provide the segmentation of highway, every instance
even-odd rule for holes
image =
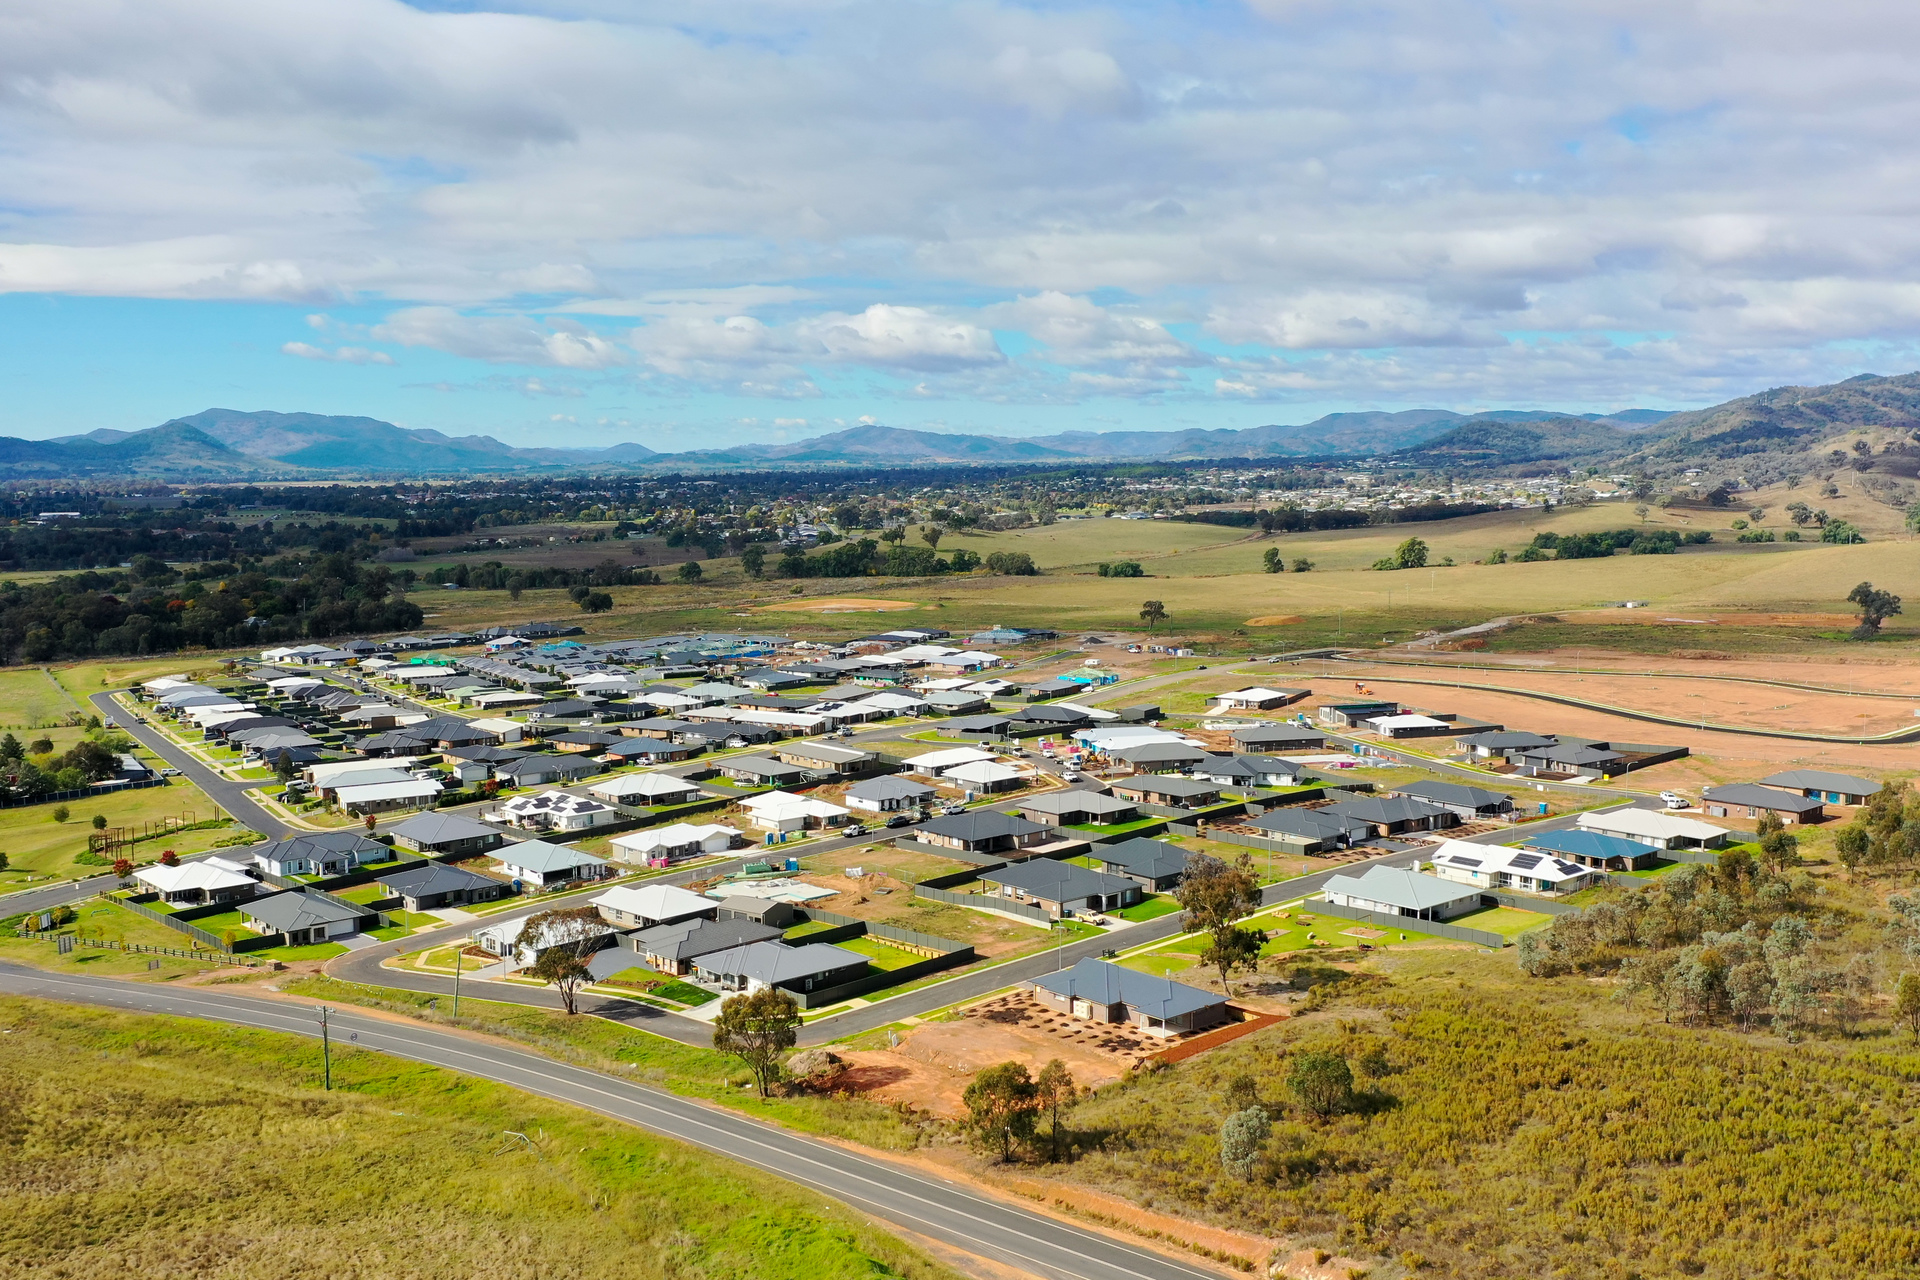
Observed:
[[[328,1015],[335,1045],[385,1053],[508,1085],[713,1152],[818,1191],[893,1226],[1047,1280],[1218,1280],[1218,1272],[984,1195],[921,1170],[489,1040],[335,1008]],[[311,1008],[284,1001],[190,988],[163,988],[102,978],[50,974],[0,963],[0,991],[141,1013],[174,1015],[317,1038],[318,1026]]]

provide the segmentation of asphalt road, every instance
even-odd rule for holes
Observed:
[[[998,1200],[912,1168],[518,1049],[421,1025],[374,1019],[347,1009],[332,1009],[329,1017],[334,1043],[443,1067],[582,1108],[750,1165],[822,1193],[889,1224],[1047,1280],[1217,1280],[1218,1273]],[[0,963],[0,991],[137,1012],[193,1017],[234,1025],[318,1037],[313,1011],[291,1003],[192,988],[163,988],[84,976],[54,975]]]
[[[129,711],[113,701],[110,693],[91,694],[90,700],[103,718],[114,718],[119,729],[176,768],[204,791],[225,811],[242,824],[276,839],[294,833],[286,824],[273,817],[249,796],[250,785],[231,781],[209,768],[151,727],[132,721]]]

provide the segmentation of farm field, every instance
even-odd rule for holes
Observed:
[[[216,1274],[233,1280],[288,1275],[287,1258],[325,1257],[324,1274],[344,1278],[472,1274],[635,1275],[638,1256],[658,1260],[661,1274],[767,1277],[776,1280],[890,1275],[945,1280],[953,1274],[844,1208],[782,1180],[592,1115],[474,1079],[341,1045],[333,1051],[333,1091],[320,1090],[318,1046],[303,1038],[8,998],[0,1008],[13,1033],[0,1040],[0,1063],[11,1083],[12,1141],[37,1172],[9,1198],[11,1240],[59,1241],[64,1265],[79,1273]],[[106,1162],[71,1134],[100,1115],[111,1115],[122,1155]],[[241,1241],[210,1271],[204,1252],[209,1239]],[[153,1230],[147,1216],[156,1198],[169,1206],[167,1229]]]

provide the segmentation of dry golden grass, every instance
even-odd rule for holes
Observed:
[[[894,1275],[946,1280],[953,1274],[823,1197],[703,1152],[496,1085],[371,1053],[336,1048],[333,1092],[319,1089],[319,1046],[290,1036],[18,999],[0,1000],[0,1064],[9,1085],[0,1095],[0,1140],[8,1172],[7,1214],[0,1228],[0,1276],[191,1276],[208,1280],[425,1280],[438,1277],[550,1280],[561,1276],[827,1280]]]

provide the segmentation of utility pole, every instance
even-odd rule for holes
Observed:
[[[325,1006],[321,1006],[319,1016],[323,1045],[323,1057],[324,1089],[331,1091],[330,1038],[328,1024],[328,1010]]]
[[[459,990],[461,967],[464,956],[464,944],[458,946],[456,953],[456,966],[454,978],[453,1004],[452,1009],[454,1018],[458,1016]]]

